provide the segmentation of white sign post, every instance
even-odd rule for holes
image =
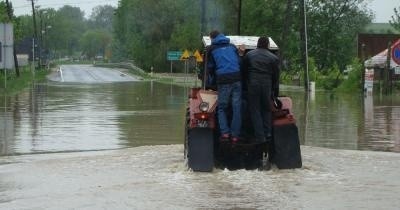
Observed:
[[[5,89],[6,88],[7,70],[8,69],[12,69],[14,68],[13,55],[13,25],[11,24],[4,24],[0,23],[0,68],[4,69],[5,78],[4,85]]]
[[[398,66],[394,68],[395,75],[396,73],[397,75],[400,74],[400,66]]]
[[[373,89],[374,73],[374,69],[365,69],[365,78],[364,89],[368,94],[368,92],[372,93]]]

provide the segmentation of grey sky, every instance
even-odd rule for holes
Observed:
[[[390,17],[394,15],[394,8],[399,8],[400,6],[400,0],[372,0],[369,6],[370,9],[375,12],[375,20],[372,21],[374,22],[381,23],[390,22],[388,21],[393,19]]]
[[[76,7],[80,7],[81,10],[85,12],[85,16],[87,16],[87,17],[91,14],[92,10],[95,6],[102,5],[110,5],[116,7],[118,6],[118,0],[35,0],[34,3],[41,8],[53,8],[57,9],[65,5],[75,6]],[[31,4],[31,0],[9,0],[13,4],[15,12],[16,15],[31,14],[32,10]]]
[[[45,8],[52,7],[57,9],[65,5],[69,5],[79,7],[84,11],[86,16],[90,15],[93,8],[98,5],[107,5],[105,4],[111,5],[117,7],[118,3],[118,0],[61,0],[63,1],[57,0],[35,0],[35,4],[41,6],[41,8]],[[370,0],[368,7],[376,14],[374,22],[388,22],[391,18],[394,13],[393,9],[396,7],[400,7],[400,0]],[[31,12],[30,0],[9,0],[12,2],[15,9],[15,14],[17,15],[26,14],[30,14]]]

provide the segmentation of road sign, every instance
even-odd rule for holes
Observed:
[[[13,69],[14,67],[13,52],[13,25],[11,24],[4,24],[0,23],[0,51],[0,69]]]
[[[196,57],[196,62],[203,62],[203,59],[201,55],[197,49],[194,54],[195,59]]]
[[[167,54],[167,60],[170,61],[175,61],[180,60],[181,57],[183,53],[182,51],[168,51]]]
[[[189,58],[190,56],[190,54],[188,50],[185,50],[180,58],[180,60],[185,60]]]
[[[400,65],[400,41],[399,41],[393,46],[392,51],[392,58],[395,63],[399,65]]]

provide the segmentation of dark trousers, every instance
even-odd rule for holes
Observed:
[[[253,84],[248,84],[248,93],[247,95],[248,99],[248,103],[250,115],[254,129],[254,132],[257,142],[263,142],[267,140],[271,137],[272,129],[272,123],[271,106],[270,108],[271,100],[271,82],[258,82]]]

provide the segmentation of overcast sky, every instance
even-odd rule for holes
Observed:
[[[400,0],[372,0],[370,4],[369,3],[369,8],[374,11],[375,15],[375,20],[372,21],[374,22],[381,23],[388,22],[393,19],[390,17],[394,15],[394,8],[399,8],[400,6]]]
[[[42,8],[46,8],[50,7],[58,9],[64,5],[69,5],[79,7],[85,12],[86,18],[91,14],[93,7],[100,5],[110,5],[116,7],[118,6],[118,0],[35,0],[35,4],[38,5]],[[400,7],[400,0],[370,0],[369,7],[371,9],[374,11],[376,16],[374,21],[379,23],[384,22],[388,22],[391,18],[394,13],[393,9],[396,7]],[[16,15],[27,14],[31,14],[31,7],[30,0],[10,0],[13,4]]]
[[[91,14],[92,10],[95,6],[104,5],[110,5],[116,7],[118,6],[118,0],[34,0],[35,7],[36,6],[40,6],[40,8],[53,8],[57,9],[65,5],[75,6],[76,7],[80,7],[81,10],[85,12],[85,16],[87,17]],[[9,0],[13,5],[15,13],[15,15],[32,14],[31,0]]]

